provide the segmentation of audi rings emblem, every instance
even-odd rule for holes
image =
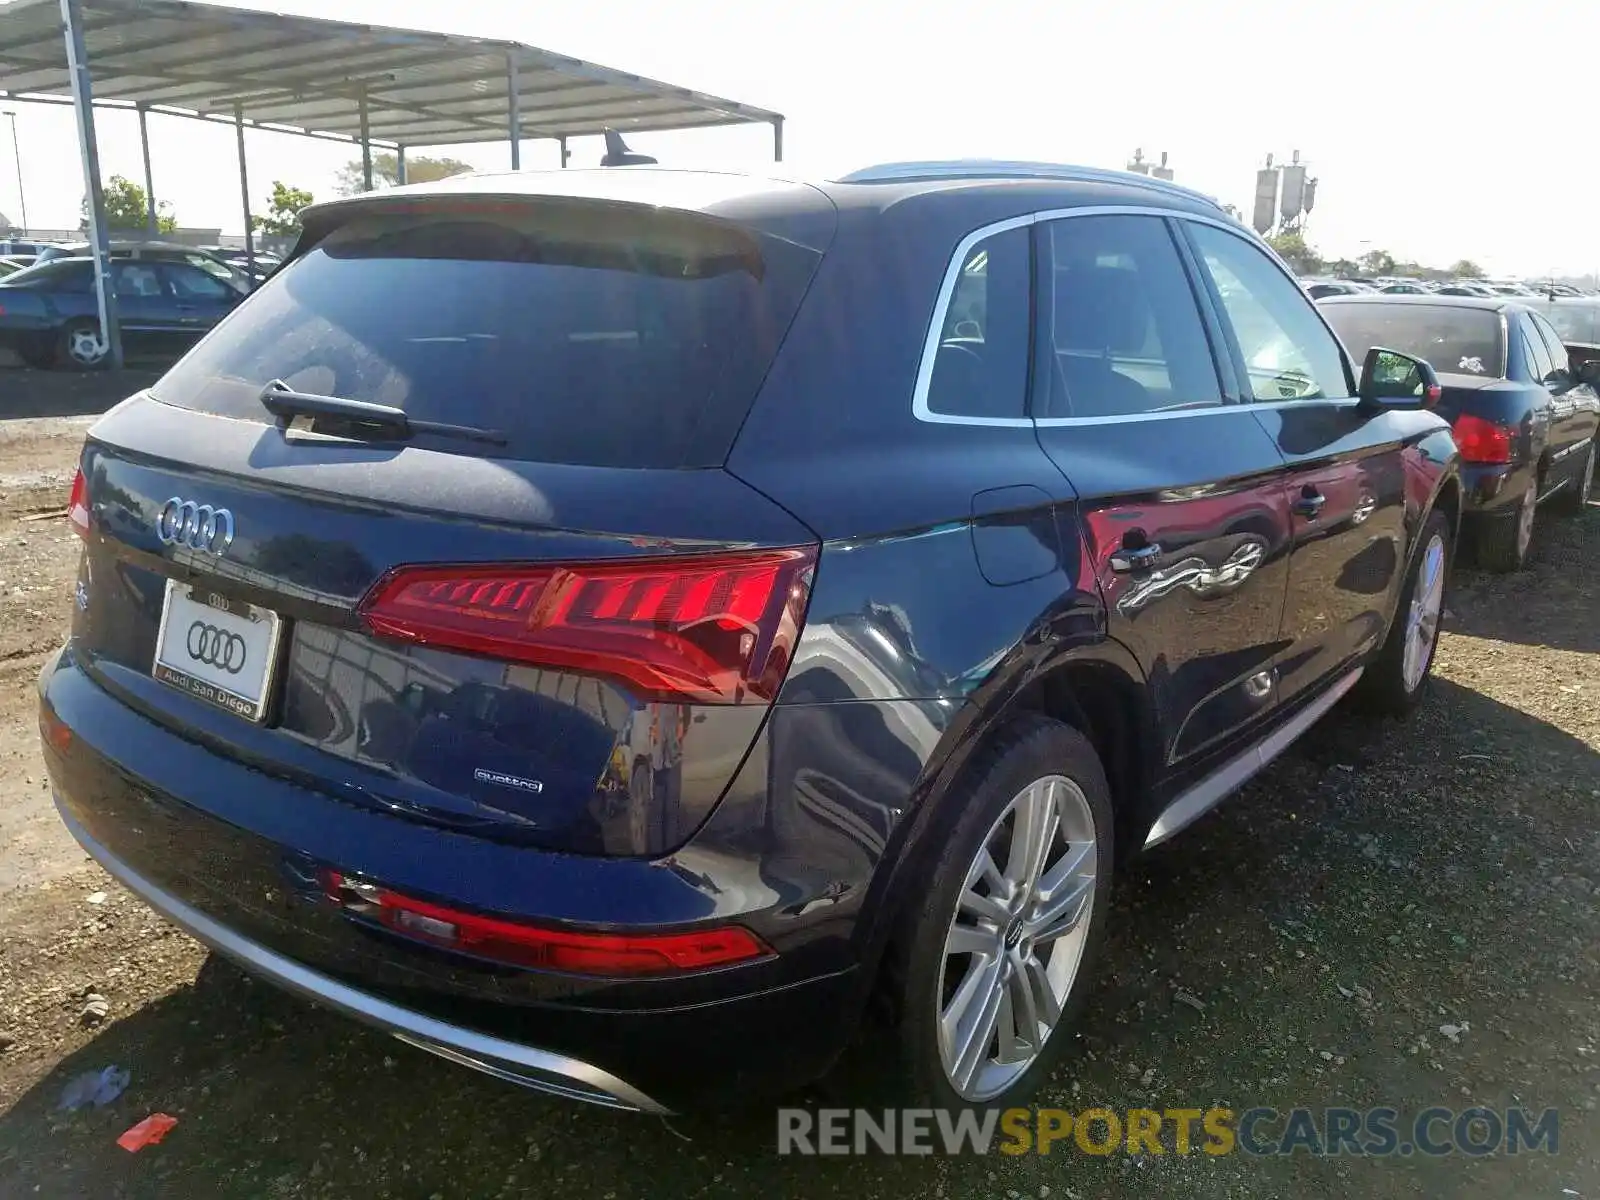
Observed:
[[[219,668],[233,675],[239,674],[246,662],[247,648],[244,639],[239,635],[199,621],[194,621],[188,630],[186,648],[191,659],[197,662]]]
[[[196,503],[175,496],[166,501],[158,514],[157,531],[160,542],[220,556],[227,552],[234,538],[234,517],[229,510]]]

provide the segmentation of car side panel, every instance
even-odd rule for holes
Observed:
[[[1321,498],[1320,510],[1294,513],[1289,598],[1284,615],[1283,636],[1291,645],[1277,665],[1279,692],[1284,702],[1322,683],[1352,660],[1381,644],[1407,552],[1412,476],[1419,473],[1421,453],[1410,443],[1438,424],[1430,415],[1389,410],[1372,416],[1359,414],[1353,402],[1309,402],[1275,407],[1258,406],[1256,416],[1290,466],[1289,487],[1291,504],[1303,493]]]

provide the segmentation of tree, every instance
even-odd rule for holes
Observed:
[[[1326,263],[1326,268],[1337,277],[1342,278],[1353,276],[1359,272],[1361,266],[1356,262],[1346,258],[1339,258]]]
[[[1372,250],[1362,255],[1359,261],[1363,271],[1370,275],[1391,275],[1395,273],[1395,260],[1389,252],[1382,250]]]
[[[1316,274],[1323,269],[1323,261],[1320,255],[1307,245],[1301,232],[1293,230],[1276,232],[1265,239],[1295,272],[1302,275]]]
[[[430,182],[475,170],[470,164],[450,158],[433,158],[425,156],[407,158],[407,183]],[[372,156],[374,188],[392,187],[398,185],[398,161],[395,153],[377,153]],[[341,195],[352,195],[364,191],[363,163],[359,158],[343,166],[336,175],[336,188]]]
[[[1463,259],[1457,261],[1450,269],[1450,274],[1455,277],[1468,279],[1483,278],[1485,274],[1482,268],[1471,260]]]
[[[147,228],[147,194],[142,186],[120,175],[114,175],[102,187],[105,212],[109,228],[115,230],[143,230]],[[157,231],[169,234],[177,229],[177,222],[171,203],[160,200],[157,205]],[[81,229],[88,229],[89,199],[86,195],[82,204]]]
[[[302,210],[314,202],[314,195],[309,191],[292,187],[281,181],[274,181],[267,214],[251,216],[252,229],[267,236],[292,237],[298,233],[300,226],[299,215]]]

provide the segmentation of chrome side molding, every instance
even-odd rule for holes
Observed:
[[[1333,684],[1328,690],[1287,722],[1182,793],[1162,812],[1151,829],[1144,844],[1145,850],[1160,844],[1197,819],[1246,782],[1290,746],[1350,691],[1362,674],[1362,668],[1356,668]]]

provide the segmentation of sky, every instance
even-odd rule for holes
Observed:
[[[1600,272],[1600,157],[1592,138],[1600,103],[1592,53],[1600,41],[1600,3],[1588,0],[1225,0],[1211,4],[1162,0],[1052,3],[1003,0],[811,0],[803,5],[711,0],[612,0],[575,4],[416,0],[262,0],[260,7],[306,15],[512,39],[785,113],[785,174],[810,169],[831,173],[874,162],[953,157],[1023,158],[1119,167],[1140,147],[1148,159],[1167,151],[1178,180],[1249,211],[1254,173],[1270,152],[1283,162],[1297,149],[1320,182],[1306,237],[1323,255],[1356,257],[1373,248],[1440,267],[1468,257],[1497,275]],[[155,115],[150,133],[158,197],[171,201],[182,224],[243,232],[233,130]],[[15,110],[29,220],[37,227],[74,228],[83,190],[70,110],[0,101]],[[248,133],[252,206],[261,212],[276,178],[326,197],[349,149],[280,133]],[[770,169],[771,132],[752,127],[630,137],[630,144],[672,165]],[[97,118],[103,174],[143,179],[134,115],[101,110]],[[0,212],[21,221],[8,124],[0,119]],[[503,142],[445,151],[487,169],[510,165]],[[558,165],[553,142],[525,142],[524,168]],[[598,140],[573,141],[574,165],[592,165],[601,153]]]

